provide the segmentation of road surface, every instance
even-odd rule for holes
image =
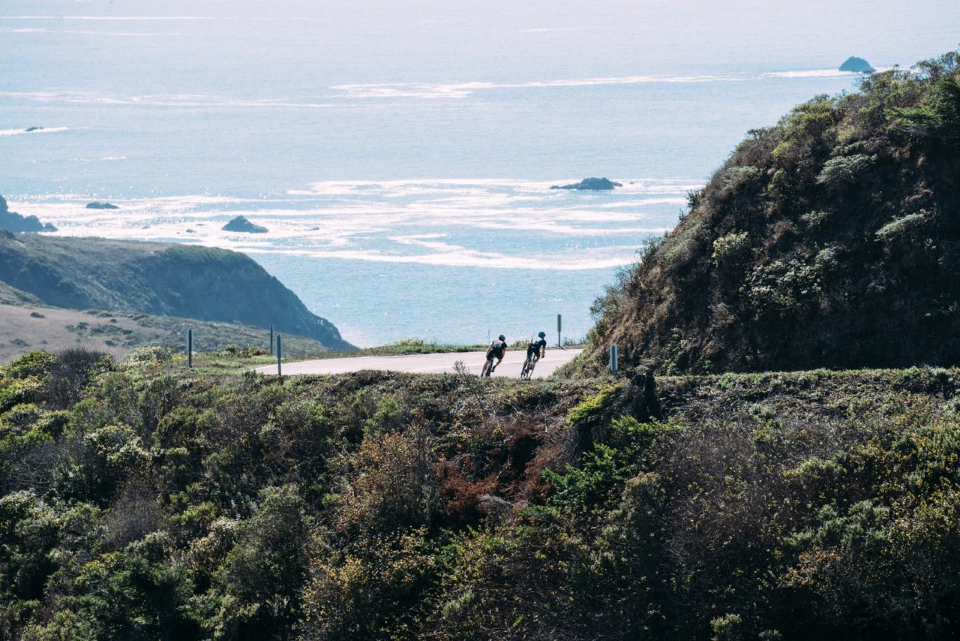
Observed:
[[[479,374],[485,360],[485,352],[461,352],[457,353],[426,354],[395,356],[347,357],[282,363],[282,375],[322,374],[337,374],[368,370],[381,370],[414,373],[437,373],[454,372],[456,361],[462,361],[470,373]],[[546,355],[535,367],[533,378],[542,378],[548,376],[559,367],[569,362],[583,350],[577,349],[548,349]],[[519,377],[526,351],[510,350],[494,372],[493,377]],[[259,373],[277,374],[277,365],[256,368]]]

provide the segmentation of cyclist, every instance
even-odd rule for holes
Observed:
[[[547,342],[545,336],[545,332],[538,332],[538,339],[529,343],[527,350],[526,359],[524,366],[524,374],[527,374],[533,370],[535,365],[545,354]]]
[[[484,376],[489,376],[502,361],[507,350],[507,346],[505,336],[501,334],[496,341],[491,342],[486,354],[486,363],[482,371]],[[492,363],[495,357],[497,360],[496,364]]]

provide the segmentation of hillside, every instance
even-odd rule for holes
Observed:
[[[28,304],[5,304],[4,285],[0,282],[0,363],[5,363],[22,354],[39,349],[54,351],[73,348],[97,349],[120,359],[134,348],[150,346],[165,347],[177,352],[184,352],[187,327],[194,329],[194,352],[217,352],[230,347],[256,349],[269,353],[269,330],[240,324],[148,315],[135,312],[110,312],[99,310],[82,311]],[[290,357],[317,356],[330,351],[317,341],[288,334],[283,336],[284,354]]]
[[[351,349],[351,345],[342,339],[332,323],[311,313],[296,295],[246,255],[226,250],[189,246],[79,238],[54,238],[37,235],[16,235],[0,232],[0,281],[34,296],[47,305],[64,308],[138,312],[154,315],[239,323],[264,328],[274,325],[278,332],[311,338],[334,350]]]
[[[672,233],[647,245],[636,268],[626,272],[594,306],[598,321],[590,337],[593,348],[580,364],[584,371],[596,371],[604,365],[609,344],[618,344],[624,366],[647,365],[665,372],[793,370],[819,367],[870,367],[960,363],[960,213],[960,53],[919,64],[917,73],[899,69],[864,78],[858,92],[834,98],[819,96],[793,110],[774,127],[752,131],[702,191],[690,194],[690,210]]]
[[[34,296],[10,286],[6,283],[0,281],[0,304],[13,305],[38,305],[42,303]]]
[[[181,363],[168,376],[156,350],[142,350],[118,364],[89,353],[31,354],[0,368],[0,637],[25,639],[212,638],[396,639],[862,639],[955,638],[960,632],[960,403],[960,370],[927,369],[663,378],[658,382],[666,423],[641,423],[632,415],[637,389],[607,380],[516,382],[457,375],[427,376],[376,373],[284,380],[247,374],[234,377],[185,372]]]

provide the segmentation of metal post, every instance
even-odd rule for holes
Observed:
[[[610,367],[611,373],[615,375],[618,369],[618,347],[615,345],[610,345]]]
[[[188,364],[188,367],[192,368],[193,337],[192,328],[188,328],[187,337]]]
[[[269,351],[271,355],[274,353],[274,327],[272,324],[270,327],[270,342]]]
[[[276,349],[278,372],[278,377],[282,375],[281,365],[282,355],[282,343],[281,336],[278,334],[276,337]]]
[[[557,314],[557,321],[558,343],[558,347],[562,347],[561,331],[562,329],[562,319],[561,314]]]

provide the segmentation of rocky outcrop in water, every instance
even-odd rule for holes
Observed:
[[[839,71],[871,74],[877,71],[864,59],[857,57],[850,57],[839,67]]]
[[[247,233],[266,233],[268,228],[253,224],[243,216],[237,216],[221,228],[225,231]]]
[[[7,203],[4,198],[0,195],[0,229],[12,232],[28,232],[57,231],[57,228],[48,223],[44,224],[35,216],[23,216],[15,212],[9,211]]]
[[[604,177],[600,178],[591,177],[584,179],[578,183],[571,184],[560,186],[552,186],[551,189],[579,190],[604,191],[612,190],[618,187],[622,187],[621,183],[614,182]]]
[[[108,202],[91,202],[86,205],[86,209],[103,210],[114,210],[119,209],[119,207]]]

